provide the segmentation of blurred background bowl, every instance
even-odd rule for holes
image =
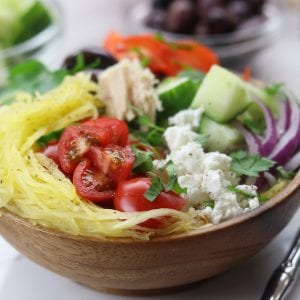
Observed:
[[[147,20],[152,10],[152,1],[142,1],[139,3],[129,8],[127,12],[127,20],[126,29],[128,34],[148,32],[161,32],[166,38],[171,40],[186,39],[194,39],[212,48],[219,56],[221,60],[221,63],[227,67],[238,68],[244,65],[248,65],[253,57],[262,50],[270,46],[279,36],[281,31],[282,19],[279,7],[273,3],[269,3],[264,6],[262,13],[257,21],[249,19],[249,24],[231,33],[217,34],[182,34],[169,32],[164,30],[156,29],[147,25]]]
[[[11,66],[18,63],[31,58],[38,59],[42,62],[48,65],[51,65],[55,57],[58,47],[62,33],[63,26],[62,17],[62,11],[60,5],[56,1],[48,0],[41,1],[42,2],[52,18],[51,24],[40,32],[31,38],[21,43],[8,48],[0,49],[0,85],[5,79],[7,69]]]

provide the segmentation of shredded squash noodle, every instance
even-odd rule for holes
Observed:
[[[206,224],[207,220],[196,210],[190,209],[186,212],[181,212],[169,209],[159,209],[143,212],[126,213],[100,207],[82,199],[78,196],[72,183],[58,168],[54,162],[35,150],[35,143],[42,136],[51,131],[62,129],[70,124],[89,117],[96,118],[101,104],[96,95],[97,86],[82,74],[67,77],[59,87],[44,95],[37,95],[33,97],[28,94],[19,94],[14,104],[0,108],[0,208],[4,208],[11,212],[28,220],[34,224],[76,235],[104,237],[129,237],[141,239],[148,239],[152,236],[164,235],[192,230]],[[169,224],[165,229],[152,229],[141,227],[140,223],[155,217],[168,216]]]

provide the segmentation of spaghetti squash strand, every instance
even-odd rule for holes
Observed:
[[[80,74],[76,76],[66,78],[58,88],[42,96],[37,94],[35,98],[25,93],[18,95],[18,101],[11,105],[0,108],[0,137],[3,142],[0,148],[0,207],[4,207],[13,213],[27,219],[35,224],[77,235],[104,237],[129,237],[141,239],[147,239],[155,235],[163,235],[190,230],[206,223],[204,219],[193,212],[180,212],[169,209],[160,209],[143,212],[126,213],[110,209],[105,209],[79,198],[71,181],[63,175],[53,162],[42,154],[34,152],[34,144],[41,136],[54,130],[62,129],[71,124],[87,118],[96,118],[98,114],[98,109],[101,103],[96,96],[96,85],[86,76]],[[143,228],[140,224],[149,219],[169,215],[170,224],[164,229],[151,229]]]

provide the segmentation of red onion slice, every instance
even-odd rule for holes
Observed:
[[[261,146],[259,138],[246,129],[240,122],[236,122],[234,123],[238,130],[241,132],[244,137],[247,144],[249,153],[252,154],[260,154],[261,152]]]
[[[300,166],[300,151],[298,151],[284,166],[285,169],[289,171],[293,171],[297,170]]]
[[[278,137],[276,125],[276,121],[273,116],[271,111],[261,100],[256,97],[255,96],[255,100],[262,110],[264,115],[266,126],[265,134],[261,142],[261,154],[264,156],[268,156],[272,151],[276,144],[278,140]]]
[[[298,104],[294,98],[289,98],[291,110],[290,126],[286,132],[281,138],[268,157],[282,165],[286,164],[297,149],[299,145],[300,133],[300,109]]]
[[[277,128],[278,136],[281,137],[288,129],[290,125],[291,121],[291,110],[290,101],[287,100],[289,99],[284,99],[286,100],[281,103],[280,111],[280,115],[279,119],[277,123]]]

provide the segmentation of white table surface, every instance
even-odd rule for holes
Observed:
[[[288,226],[260,253],[246,262],[224,274],[173,294],[158,296],[144,297],[146,299],[167,299],[236,300],[254,300],[259,299],[267,281],[274,269],[283,258],[299,226],[300,212],[299,210]],[[13,249],[0,237],[0,299],[7,300],[78,300],[131,299],[132,297],[105,294],[93,291],[55,274],[50,272],[31,262]],[[106,32],[112,29],[124,30],[123,22],[126,17],[123,12],[127,5],[139,0],[60,0],[65,13],[65,31],[61,46],[56,57],[58,63],[66,54],[83,46],[99,44]],[[289,87],[300,95],[300,22],[296,12],[290,12],[285,22],[286,32],[276,44],[263,52],[251,63],[255,76],[264,80],[288,83]],[[288,299],[293,300],[300,300],[300,280],[298,279],[293,290]],[[143,297],[134,297],[138,299],[143,299]]]

